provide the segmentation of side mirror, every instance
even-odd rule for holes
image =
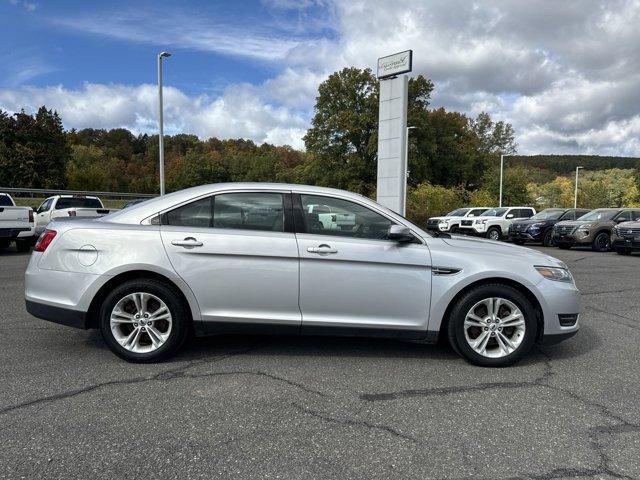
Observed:
[[[507,220],[508,219],[510,219],[514,218],[514,214],[510,214],[506,215]]]
[[[414,237],[409,228],[404,226],[398,225],[391,225],[387,238],[401,243],[411,242],[414,238]]]

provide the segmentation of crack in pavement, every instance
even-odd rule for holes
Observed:
[[[393,428],[383,424],[372,423],[367,421],[348,418],[335,418],[292,402],[292,406],[301,413],[309,415],[322,420],[326,422],[346,426],[360,427],[373,430],[379,430],[390,434],[396,437],[411,441],[412,443],[419,444],[420,442],[415,438],[405,434]]]
[[[582,297],[583,296],[587,296],[603,294],[619,293],[635,291],[638,291],[638,288],[628,288],[626,289],[622,289],[606,291],[581,292]]]
[[[119,385],[127,385],[176,378],[184,375],[186,370],[201,365],[215,363],[231,357],[243,354],[257,349],[261,345],[252,345],[252,346],[226,354],[219,355],[214,357],[209,356],[187,362],[183,365],[163,371],[151,376],[114,380],[103,382],[64,392],[45,396],[17,404],[5,406],[0,408],[0,415],[33,406],[50,403],[88,393],[98,389]]]
[[[625,326],[632,329],[637,329],[640,327],[640,323],[636,319],[612,312],[601,309],[593,306],[594,305],[589,305],[589,308],[592,310],[619,318],[631,321],[635,323],[631,325],[625,322],[613,319],[609,319],[614,323]]]

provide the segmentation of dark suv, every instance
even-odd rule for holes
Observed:
[[[513,221],[509,229],[509,237],[516,245],[522,245],[527,242],[540,242],[545,246],[551,246],[553,243],[552,234],[553,226],[561,221],[572,221],[577,219],[589,212],[589,209],[575,209],[549,208],[539,212],[531,218]]]
[[[553,231],[553,241],[560,248],[569,248],[576,245],[587,246],[591,246],[594,251],[607,251],[611,249],[611,244],[613,228],[618,224],[622,222],[631,221],[640,217],[640,209],[618,208],[605,208],[593,210],[576,221],[563,221],[556,224]]]

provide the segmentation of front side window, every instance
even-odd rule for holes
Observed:
[[[37,211],[37,213],[45,212],[49,210],[53,199],[50,198],[50,199],[45,200],[40,206]]]
[[[336,198],[310,195],[301,195],[303,219],[305,231],[310,234],[339,236],[357,238],[387,240],[390,227],[395,223],[385,217],[363,206],[353,202]],[[329,208],[330,213],[319,213],[310,207],[315,205],[323,205]]]
[[[633,210],[632,212],[633,220],[636,221],[640,220],[640,210]]]
[[[182,206],[168,212],[164,216],[162,223],[175,226],[206,228],[213,226],[211,211],[212,197],[207,197]]]

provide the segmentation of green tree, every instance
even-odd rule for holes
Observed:
[[[503,199],[502,204],[505,206],[531,205],[533,203],[528,186],[527,169],[521,165],[514,167],[508,167],[504,169],[503,188]],[[487,170],[483,177],[483,185],[497,201],[499,197],[499,167]]]

